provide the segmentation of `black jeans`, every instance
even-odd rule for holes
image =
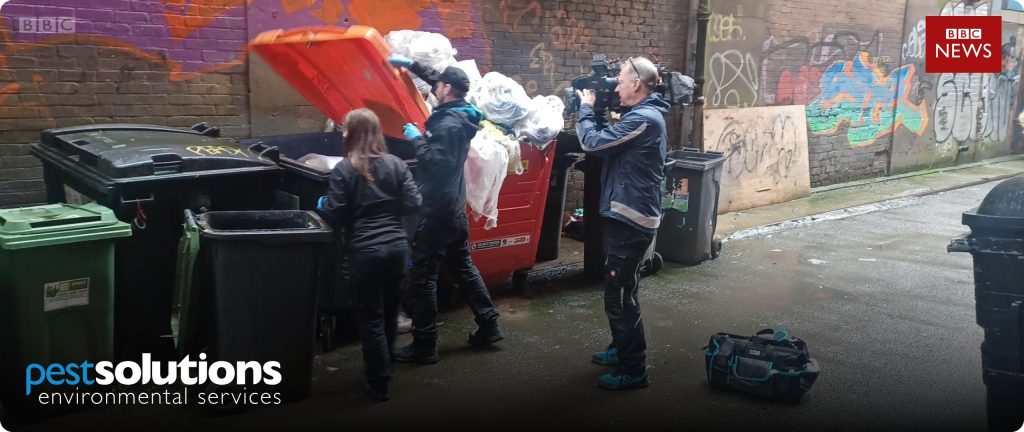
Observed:
[[[421,219],[414,237],[411,274],[413,333],[415,343],[428,348],[435,347],[438,339],[436,322],[438,313],[437,296],[437,282],[442,263],[446,266],[453,280],[464,293],[478,325],[482,326],[495,324],[498,316],[488,291],[477,268],[471,260],[468,241],[469,227],[467,215],[464,213],[452,219]]]
[[[612,346],[618,349],[619,366],[618,372],[634,375],[642,373],[645,369],[645,357],[646,343],[638,295],[640,277],[639,271],[644,255],[653,240],[654,235],[640,231],[622,222],[608,218],[603,218],[605,237],[606,260],[605,265],[605,310],[608,317],[612,335]]]
[[[366,247],[349,252],[350,279],[365,364],[367,380],[373,382],[388,382],[391,376],[392,366],[391,355],[397,332],[397,320],[400,298],[400,290],[407,266],[408,244],[406,240],[400,240],[391,243]]]

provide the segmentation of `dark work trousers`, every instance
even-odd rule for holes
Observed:
[[[367,380],[371,382],[388,382],[391,376],[392,366],[391,354],[397,331],[397,320],[400,298],[400,290],[407,266],[408,244],[404,239],[393,243],[365,247],[349,252],[350,281],[356,313],[366,370]]]
[[[467,215],[464,213],[454,218],[438,220],[424,217],[420,222],[414,237],[412,252],[412,267],[410,274],[412,292],[414,339],[415,343],[426,348],[435,348],[438,339],[436,322],[438,313],[437,296],[437,283],[442,264],[448,269],[450,276],[464,294],[479,326],[496,324],[498,316],[488,291],[477,268],[471,260],[468,241],[469,227]]]
[[[633,375],[641,374],[645,369],[645,357],[646,343],[638,295],[640,277],[639,272],[645,253],[653,240],[654,234],[645,233],[625,223],[609,218],[603,218],[605,237],[605,310],[608,317],[612,335],[612,345],[618,349],[619,364],[617,372]]]

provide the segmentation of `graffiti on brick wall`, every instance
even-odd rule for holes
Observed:
[[[191,80],[203,73],[222,70],[242,63],[245,58],[245,0],[154,0],[133,2],[133,11],[120,11],[120,2],[113,0],[95,0],[86,7],[68,8],[22,4],[8,5],[5,9],[5,27],[11,36],[5,44],[5,50],[31,49],[32,45],[87,45],[104,47],[128,52],[136,57],[164,64],[172,81]],[[40,32],[29,29],[35,18],[56,16],[68,18],[72,23],[67,34]]]
[[[732,14],[728,14],[712,13],[708,26],[708,42],[722,42],[744,40],[743,28],[739,25],[736,17]]]
[[[794,105],[807,104],[818,95],[822,76],[825,70],[837,62],[852,62],[863,53],[868,53],[873,63],[884,69],[891,60],[881,54],[881,45],[884,35],[879,31],[875,31],[870,37],[862,38],[859,32],[847,30],[839,30],[821,36],[816,32],[810,34],[781,41],[770,35],[763,41],[761,55],[762,60],[761,69],[760,98],[765,105]]]
[[[924,134],[928,121],[926,102],[914,103],[909,96],[910,88],[908,82],[914,75],[916,67],[910,63],[885,74],[878,65],[870,62],[867,52],[863,52],[852,62],[841,61],[833,63],[821,76],[820,94],[806,106],[808,127],[810,132],[817,135],[833,134],[843,125],[848,126],[847,135],[850,144],[856,147],[870,145],[876,140],[893,132],[894,128],[902,125],[916,134]]]
[[[249,4],[249,38],[255,37],[259,32],[281,28],[285,29],[312,26],[338,26],[365,25],[374,27],[383,35],[395,30],[419,30],[440,33],[448,37],[459,53],[458,58],[472,58],[485,63],[489,61],[489,46],[483,35],[479,2],[472,0],[453,2],[433,0],[396,0],[390,1],[366,0],[247,0]],[[528,19],[529,13],[525,11],[522,15],[509,17],[511,26],[515,28],[517,20]]]
[[[535,0],[529,2],[501,0],[499,6],[502,25],[506,31],[519,32],[519,26],[524,23],[533,26],[539,25],[542,16],[544,12],[539,2]]]
[[[554,38],[554,47],[561,50],[570,51],[582,51],[592,43],[593,37],[587,34],[586,25],[581,21],[569,16],[565,10],[559,10],[556,15],[560,24],[551,30]]]
[[[759,101],[760,71],[761,59],[758,45],[763,38],[766,25],[764,19],[768,3],[760,1],[738,0],[731,2],[715,2],[715,7],[721,9],[713,11],[708,28],[708,51],[705,74],[707,78],[705,92],[709,106],[716,108],[739,108],[756,106]]]
[[[723,52],[716,52],[712,54],[709,63],[709,101],[712,107],[750,107],[756,104],[758,96],[758,66],[756,61],[750,53],[745,53],[738,50],[730,50]]]
[[[921,19],[911,28],[907,30],[906,39],[902,46],[902,53],[904,61],[910,60],[915,61],[919,60],[923,61],[926,53],[925,48],[925,35],[926,23],[924,19]]]
[[[489,30],[500,33],[538,34],[539,39],[530,37],[529,42],[520,42],[518,38],[496,39],[492,42],[496,49],[502,49],[503,54],[514,58],[507,58],[501,63],[510,62],[510,77],[523,85],[530,97],[540,94],[558,94],[570,85],[573,78],[591,73],[589,58],[598,51],[593,51],[594,35],[600,33],[593,24],[585,21],[581,12],[569,10],[560,2],[520,1],[502,0],[490,3],[486,13],[490,17]],[[525,57],[529,62],[519,63],[518,56]],[[548,26],[548,22],[557,22],[555,26]],[[581,60],[582,53],[588,60]]]

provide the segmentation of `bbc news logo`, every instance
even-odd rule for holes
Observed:
[[[925,68],[927,73],[1000,73],[1002,66],[1001,52],[1002,26],[1000,16],[926,16],[926,49]]]
[[[22,33],[62,34],[70,34],[75,32],[75,21],[73,17],[21,17],[16,19],[15,31]]]

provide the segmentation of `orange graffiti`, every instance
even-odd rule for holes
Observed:
[[[310,15],[316,18],[326,25],[337,25],[338,22],[343,13],[344,8],[340,0],[323,0],[323,3],[320,9],[316,10],[310,12]]]
[[[543,11],[540,5],[537,1],[531,1],[525,8],[517,10],[512,9],[512,2],[508,0],[501,0],[500,5],[501,15],[503,24],[506,29],[514,32],[518,31],[518,25],[522,23],[524,17],[531,12],[533,13],[533,18],[529,23],[533,25],[538,25]]]
[[[62,35],[38,40],[29,44],[15,43],[6,43],[2,36],[4,32],[0,31],[0,46],[5,48],[4,55],[10,55],[33,49],[37,46],[42,45],[79,44],[101,46],[120,50],[130,54],[139,59],[165,65],[169,72],[169,81],[173,82],[190,80],[207,73],[222,71],[241,64],[245,64],[248,53],[248,47],[243,47],[242,55],[238,59],[228,62],[218,64],[191,72],[182,72],[183,66],[180,62],[165,59],[163,56],[147,52],[125,41],[105,36],[81,35]],[[0,29],[4,25],[0,23]],[[5,66],[1,62],[0,67]]]
[[[445,35],[451,39],[459,39],[472,37],[474,30],[474,25],[472,19],[472,9],[470,4],[465,2],[453,2],[450,0],[439,0],[437,6],[440,13],[440,17],[444,30]]]
[[[592,42],[592,37],[585,35],[585,27],[582,22],[568,16],[567,12],[563,10],[558,13],[559,20],[563,25],[554,28],[553,31],[555,37],[554,46],[558,49],[570,51],[576,51],[581,50]]]
[[[317,0],[280,0],[282,8],[283,8],[286,14],[290,15],[297,11],[308,8],[314,5]]]
[[[14,95],[18,93],[20,89],[20,84],[16,83],[12,83],[7,85],[0,89],[0,106],[6,105],[6,101],[9,97]]]
[[[420,10],[432,3],[432,0],[399,0],[384,2],[377,0],[352,0],[349,6],[349,12],[354,20],[360,24],[374,26],[382,35],[394,30],[409,29],[417,29],[421,27]]]
[[[247,4],[247,0],[192,0],[186,5],[184,0],[162,0],[167,7],[182,11],[181,13],[169,12],[163,13],[168,24],[171,36],[177,39],[183,39],[199,29],[205,26],[218,17],[226,13],[229,9]]]

